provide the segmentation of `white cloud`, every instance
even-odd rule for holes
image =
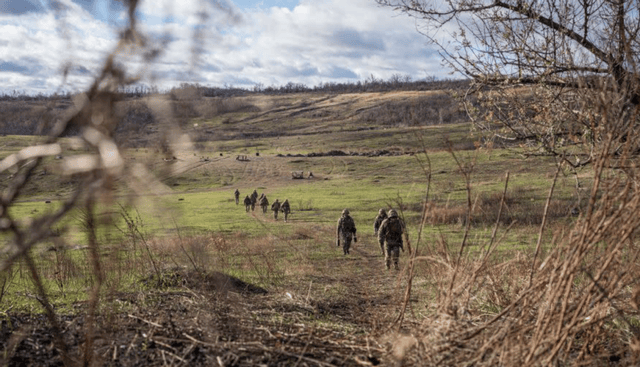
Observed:
[[[379,8],[373,0],[303,0],[291,10],[285,7],[254,7],[242,9],[220,0],[154,0],[146,0],[140,5],[141,27],[161,53],[153,65],[145,65],[139,55],[124,56],[119,60],[131,63],[133,69],[144,73],[147,83],[166,88],[185,82],[197,82],[207,85],[221,86],[225,83],[249,87],[253,82],[268,85],[281,85],[291,82],[316,85],[322,82],[340,82],[362,80],[371,75],[385,79],[394,74],[407,74],[417,78],[438,74],[440,68],[438,55],[427,47],[424,37],[417,33],[413,20],[404,16],[397,16],[388,8]],[[56,17],[52,9],[46,13],[30,13],[15,15],[0,15],[0,65],[12,70],[0,70],[0,79],[4,80],[0,91],[23,90],[32,91],[85,88],[91,83],[91,73],[95,74],[104,58],[116,45],[116,36],[125,14],[120,13],[115,21],[106,23],[70,0],[65,0],[64,17]],[[71,62],[74,67],[66,85],[61,85],[60,69]]]

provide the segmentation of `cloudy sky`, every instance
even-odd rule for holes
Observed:
[[[198,83],[211,86],[236,86],[250,88],[255,85],[278,86],[291,82],[312,86],[328,82],[355,82],[372,76],[386,80],[394,74],[409,75],[415,80],[431,76],[442,78],[451,77],[442,69],[438,52],[417,32],[415,20],[376,5],[375,0],[143,0],[138,12],[141,28],[151,44],[162,52],[152,64],[146,63],[136,53],[124,54],[119,59],[131,74],[141,75],[143,83],[165,89],[184,83]],[[58,91],[76,91],[85,89],[96,75],[104,59],[116,46],[117,36],[126,21],[125,10],[119,1],[95,0],[0,0],[0,92],[52,93]],[[62,78],[65,67],[69,70],[67,77]]]

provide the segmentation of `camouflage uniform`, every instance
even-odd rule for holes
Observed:
[[[278,213],[280,210],[281,205],[277,198],[276,201],[272,204],[271,209],[273,211],[274,215],[274,220],[276,220],[277,222]]]
[[[289,215],[291,211],[289,201],[288,203],[288,199],[284,199],[286,200],[282,203],[281,209],[285,216],[284,220],[286,223],[288,219],[288,215]]]
[[[403,240],[402,236],[404,232],[404,224],[398,216],[397,212],[391,208],[388,215],[388,218],[383,221],[378,231],[378,241],[385,256],[386,269],[389,269],[393,259],[394,267],[397,271],[399,269],[398,262],[400,250],[403,249]],[[386,240],[386,252],[384,246]]]
[[[380,209],[379,212],[379,213],[376,217],[374,223],[374,235],[377,236],[379,228],[382,222],[388,217],[384,209]]]
[[[345,208],[342,212],[342,215],[337,224],[337,240],[336,245],[340,246],[341,241],[342,243],[344,255],[349,254],[352,238],[354,242],[357,242],[356,229],[355,223],[353,219],[349,215],[349,210]]]
[[[244,200],[244,204],[246,209],[246,212],[249,212],[252,204],[251,205],[251,200],[249,196],[247,195]]]
[[[238,189],[236,189],[234,193],[235,201],[237,206],[239,203],[239,201],[240,193]]]
[[[259,203],[262,208],[264,214],[266,214],[268,209],[269,203],[268,199],[267,199],[266,195],[262,195],[260,201],[259,199]]]
[[[254,212],[258,197],[258,194],[256,190],[254,190],[250,197],[251,203],[251,210]]]

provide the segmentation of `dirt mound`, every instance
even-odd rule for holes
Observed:
[[[267,290],[263,288],[243,281],[230,275],[219,272],[207,273],[202,273],[197,271],[174,268],[162,272],[159,276],[154,274],[141,281],[151,287],[159,289],[165,289],[171,287],[178,287],[183,286],[192,289],[209,292],[225,292],[230,291],[240,293],[263,294],[268,294]]]

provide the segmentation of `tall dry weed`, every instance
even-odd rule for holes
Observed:
[[[602,117],[592,127],[601,131],[600,139],[592,144],[593,184],[582,211],[575,222],[563,228],[557,226],[553,236],[545,236],[549,220],[553,215],[554,187],[561,169],[568,164],[564,157],[559,157],[555,178],[550,181],[550,190],[535,239],[536,247],[520,252],[505,261],[492,255],[509,228],[503,229],[501,217],[507,197],[507,178],[499,207],[494,209],[495,226],[491,236],[474,257],[463,256],[467,236],[458,244],[450,244],[445,237],[426,244],[416,243],[422,255],[412,254],[410,267],[412,272],[427,268],[438,269],[426,273],[438,296],[436,306],[419,327],[412,330],[410,347],[395,348],[392,354],[406,365],[435,366],[541,366],[564,365],[607,365],[612,361],[625,366],[636,365],[639,356],[640,330],[636,325],[639,312],[633,289],[637,289],[639,279],[637,230],[640,226],[640,186],[638,182],[637,155],[638,137],[633,134],[638,117],[613,93],[596,93],[583,95],[584,108],[596,109],[592,116]],[[459,169],[468,189],[466,217],[471,218],[475,206],[469,184],[470,164],[459,164]],[[422,223],[429,221],[426,214],[432,208],[426,205]],[[468,220],[462,230],[468,232]],[[605,134],[611,128],[615,133]]]

